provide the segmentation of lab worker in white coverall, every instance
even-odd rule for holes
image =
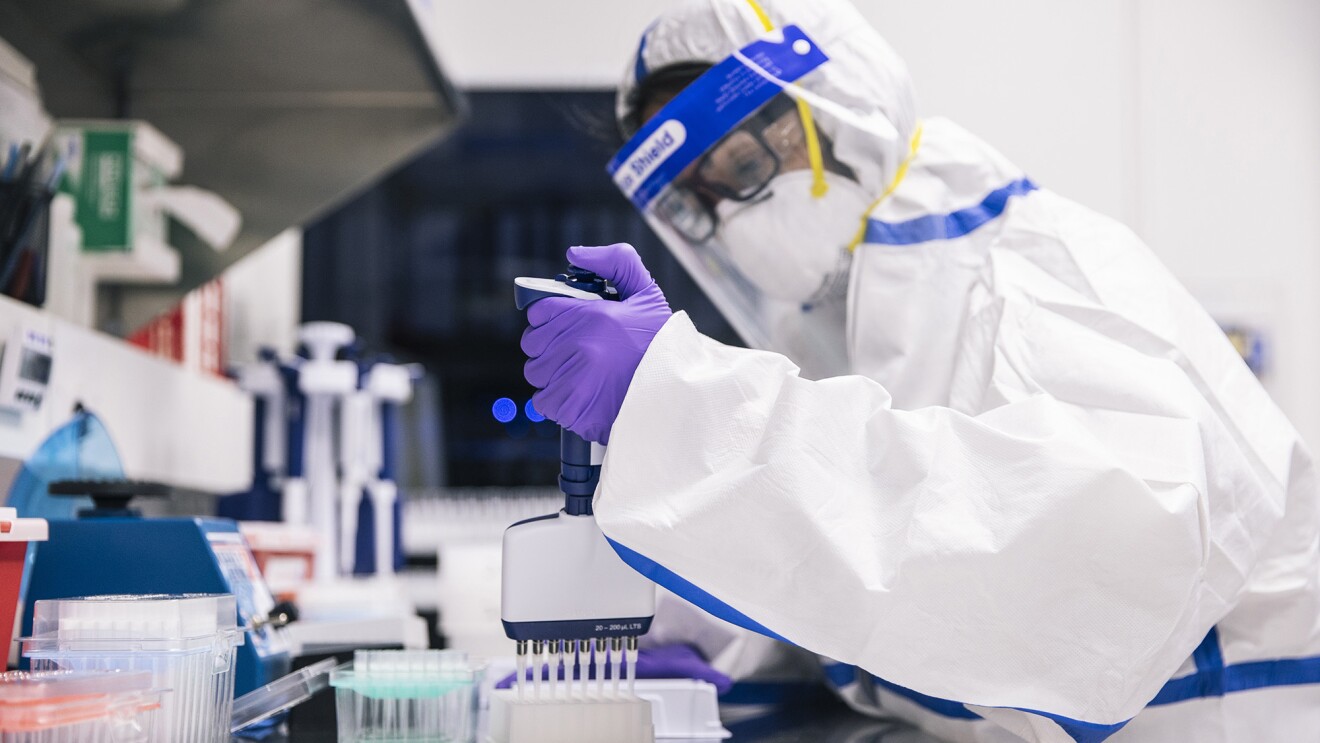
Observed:
[[[601,529],[628,564],[712,616],[827,658],[826,674],[853,707],[902,719],[950,741],[1251,741],[1320,741],[1320,500],[1309,451],[1210,317],[1129,229],[1039,186],[991,147],[948,120],[917,117],[905,65],[846,0],[685,0],[647,28],[619,93],[618,117],[630,140],[609,165],[615,181],[752,348],[727,347],[700,334],[683,312],[675,312],[628,245],[569,249],[568,260],[614,281],[624,301],[543,300],[532,307],[523,345],[539,411],[608,448],[593,509]]]

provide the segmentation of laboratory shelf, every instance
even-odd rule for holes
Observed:
[[[49,381],[39,409],[23,411],[0,406],[0,471],[11,472],[37,449],[46,436],[70,420],[78,403],[95,413],[109,430],[128,477],[165,482],[177,487],[208,492],[236,492],[251,483],[252,399],[231,381],[160,359],[118,338],[86,328],[6,297],[0,297],[0,343],[12,343],[15,332],[36,331],[51,338],[52,356]]]

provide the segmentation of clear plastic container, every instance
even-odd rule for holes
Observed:
[[[223,743],[228,740],[233,700],[235,648],[243,643],[243,634],[236,624],[235,597],[228,595],[162,595],[106,596],[37,601],[34,608],[32,637],[23,639],[23,654],[31,660],[33,670],[96,670],[151,671],[154,687],[168,691],[150,736],[153,741],[200,743]]]
[[[341,743],[372,741],[443,743],[468,743],[475,739],[476,693],[480,673],[461,652],[432,650],[408,651],[356,651],[353,663],[334,669],[329,683],[336,688],[338,738]]]
[[[161,705],[162,692],[152,689],[152,675],[147,672],[54,672],[13,672],[0,674],[0,743],[147,743]]]
[[[235,700],[231,720],[231,732],[235,733],[268,719],[279,713],[297,706],[328,686],[330,674],[337,665],[337,659],[328,658],[289,674],[276,681],[254,690]]]

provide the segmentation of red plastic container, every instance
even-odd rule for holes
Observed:
[[[46,541],[48,537],[47,521],[37,518],[18,518],[16,508],[0,508],[0,638],[4,638],[5,650],[3,657],[7,660],[13,639],[13,629],[18,608],[19,594],[25,563],[27,543],[37,541]]]

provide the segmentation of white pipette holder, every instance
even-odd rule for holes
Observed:
[[[298,337],[308,350],[309,358],[299,366],[299,389],[306,397],[305,491],[296,483],[286,490],[285,520],[306,514],[306,522],[314,527],[321,539],[314,566],[314,578],[318,581],[332,581],[338,574],[338,508],[339,496],[336,475],[337,464],[334,454],[334,407],[336,399],[341,399],[357,390],[358,368],[354,362],[334,360],[338,350],[354,341],[355,335],[350,327],[338,323],[316,322],[302,325]],[[295,502],[305,497],[305,503]]]

